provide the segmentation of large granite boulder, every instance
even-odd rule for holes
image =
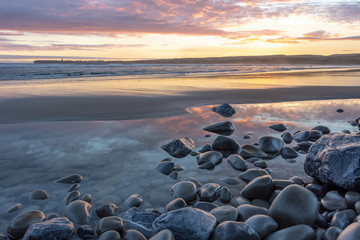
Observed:
[[[313,144],[308,153],[304,165],[305,172],[309,175],[317,179],[325,185],[341,187],[350,190],[360,191],[360,133],[347,134],[341,133],[335,133],[333,134],[325,135]]]
[[[211,214],[202,210],[189,207],[187,207],[164,213],[160,216],[154,221],[153,226],[154,235],[155,234],[165,229],[170,230],[173,234],[176,240],[208,240],[212,232],[216,225],[216,218]]]
[[[177,158],[181,158],[185,157],[189,154],[191,153],[194,148],[194,142],[191,138],[185,137],[186,138],[181,138],[173,140],[170,142],[160,147],[164,150],[169,154],[174,157]]]

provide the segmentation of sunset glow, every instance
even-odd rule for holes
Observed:
[[[20,61],[47,58],[92,59],[142,59],[237,56],[247,55],[298,54],[319,54],[324,55],[354,53],[360,52],[360,2],[345,0],[341,1],[329,0],[273,0],[269,1],[259,0],[134,0],[80,0],[76,1],[64,0],[55,1],[33,0],[14,0],[0,2],[0,61]]]

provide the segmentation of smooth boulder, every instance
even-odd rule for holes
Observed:
[[[203,130],[215,133],[220,135],[231,136],[235,129],[233,123],[228,121],[224,121],[226,122],[222,122],[211,125],[203,128]]]
[[[67,205],[65,208],[64,212],[64,216],[68,218],[73,222],[79,224],[83,224],[87,223],[90,219],[91,216],[90,211],[91,207],[92,209],[92,205],[87,202],[80,200],[75,200]]]
[[[269,136],[264,136],[259,139],[259,146],[260,148],[263,152],[272,154],[276,153],[280,151],[283,146],[284,148],[284,142],[280,139],[275,137]]]
[[[192,182],[188,181],[181,181],[172,186],[170,190],[172,193],[174,198],[181,198],[185,200],[186,201],[191,201],[196,199],[197,191],[196,185]]]
[[[30,210],[32,211],[25,212],[21,214],[16,216],[9,224],[7,229],[7,233],[9,237],[16,239],[23,237],[29,226],[35,223],[39,223],[45,219],[45,217],[44,213],[38,210]]]

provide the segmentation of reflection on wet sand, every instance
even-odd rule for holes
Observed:
[[[110,201],[121,205],[128,196],[135,193],[142,195],[145,201],[141,208],[163,206],[172,199],[169,189],[176,181],[156,171],[154,167],[158,161],[169,156],[158,147],[163,143],[175,138],[187,136],[195,139],[196,151],[206,144],[210,144],[217,135],[213,134],[208,138],[203,136],[208,133],[201,128],[221,121],[231,120],[237,128],[231,137],[242,145],[257,142],[260,137],[266,135],[280,136],[282,134],[268,128],[271,124],[284,123],[290,132],[308,129],[320,124],[327,126],[334,132],[346,129],[353,131],[358,130],[346,122],[359,117],[360,99],[340,100],[233,105],[237,112],[230,120],[210,111],[211,106],[195,107],[189,109],[189,114],[166,118],[139,120],[87,122],[49,122],[0,125],[0,158],[2,169],[0,173],[0,231],[4,231],[10,219],[20,212],[9,214],[3,213],[12,205],[19,202],[25,206],[20,211],[32,209],[41,209],[47,214],[53,212],[61,213],[63,208],[63,199],[67,193],[67,186],[53,183],[54,179],[77,172],[85,177],[79,190],[83,194],[92,193],[95,206],[101,203]],[[190,177],[195,177],[204,182],[210,181],[226,185],[221,179],[225,177],[237,177],[239,173],[224,162],[213,171],[199,170],[194,157],[189,156],[182,159],[174,159],[175,163],[185,167],[185,171],[180,172],[180,180]],[[309,180],[302,168],[305,155],[300,155],[294,164],[287,163],[280,156],[268,162],[269,168],[273,170],[273,178],[287,179],[292,176],[297,175]],[[50,195],[50,199],[43,201],[27,200],[30,192],[38,188],[44,188]],[[239,195],[242,184],[229,187],[233,195]],[[249,140],[242,137],[249,133],[253,136]],[[344,109],[344,113],[335,112],[338,107]]]

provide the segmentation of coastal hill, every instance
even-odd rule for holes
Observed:
[[[360,65],[360,54],[337,54],[326,56],[318,55],[277,55],[255,56],[246,56],[224,57],[193,58],[158,59],[150,60],[122,61],[86,60],[35,60],[34,64],[304,64],[327,65]]]

